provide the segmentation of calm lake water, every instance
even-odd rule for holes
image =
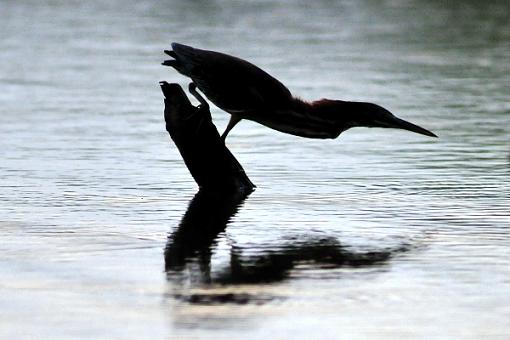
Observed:
[[[0,6],[0,286],[0,338],[298,338],[393,339],[397,338],[506,339],[510,337],[510,5],[509,1],[241,1],[1,1]],[[403,131],[380,129],[352,129],[335,140],[309,140],[280,133],[243,120],[231,133],[226,142],[258,188],[239,206],[210,208],[211,198],[197,197],[180,223],[197,188],[165,130],[160,79],[186,86],[189,80],[160,65],[172,41],[234,54],[254,62],[284,82],[294,94],[306,99],[329,98],[377,102],[401,117],[427,128],[441,136],[435,139]],[[191,223],[225,222],[233,214],[227,227],[192,251],[175,235]],[[220,131],[227,123],[228,115],[214,107],[211,112]],[[188,218],[199,210],[198,222]]]

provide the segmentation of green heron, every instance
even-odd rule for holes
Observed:
[[[184,75],[191,78],[201,92],[218,107],[232,115],[223,136],[223,141],[232,128],[242,119],[252,120],[276,130],[298,136],[312,138],[335,138],[348,129],[354,127],[377,127],[402,129],[437,138],[435,134],[421,127],[396,117],[386,109],[374,103],[323,99],[311,102],[307,102],[293,96],[282,83],[258,67],[242,59],[218,52],[199,49],[177,43],[172,43],[172,49],[164,52],[174,59],[164,61],[162,65],[171,66]],[[205,102],[191,85],[192,93],[204,104]]]

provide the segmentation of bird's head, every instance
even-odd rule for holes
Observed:
[[[359,115],[355,115],[358,119],[357,126],[372,127],[391,128],[402,129],[410,131],[432,137],[436,137],[438,136],[426,129],[397,117],[386,109],[376,104],[363,102],[357,103],[359,110]]]
[[[312,104],[314,108],[331,118],[335,117],[340,124],[339,128],[343,131],[353,127],[374,127],[402,129],[432,137],[437,137],[435,134],[428,130],[397,117],[386,109],[376,104],[365,102],[355,102],[323,99]]]

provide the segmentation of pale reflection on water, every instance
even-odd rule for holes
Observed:
[[[510,267],[509,101],[510,8],[507,1],[480,2],[368,1],[242,1],[169,1],[49,2],[8,0],[0,3],[0,178],[0,253],[0,334],[1,338],[144,337],[331,338],[507,338],[510,334]],[[243,122],[229,135],[228,144],[258,188],[248,197],[227,201],[195,197],[196,188],[164,129],[159,79],[186,85],[188,81],[160,64],[171,40],[235,54],[255,62],[287,84],[291,91],[304,99],[329,98],[373,101],[441,136],[439,140],[399,131],[355,128],[333,141],[307,140],[277,133],[254,123]],[[215,108],[212,114],[221,130],[228,116]],[[194,227],[205,231],[195,238]]]

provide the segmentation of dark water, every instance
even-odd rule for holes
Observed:
[[[240,2],[218,1],[5,1],[0,2],[0,238],[0,338],[132,338],[148,337],[285,338],[508,338],[510,334],[510,183],[510,19],[508,2],[440,1],[248,1]],[[441,136],[438,140],[397,130],[352,129],[333,141],[308,140],[278,133],[251,122],[241,122],[229,136],[227,143],[258,187],[249,197],[227,201],[196,194],[196,187],[164,129],[159,79],[186,85],[188,81],[160,64],[171,41],[224,51],[247,58],[282,80],[297,95],[308,100],[321,97],[378,102],[403,118],[426,127]],[[228,116],[215,108],[212,113],[221,131]],[[205,233],[192,233],[203,224]]]

